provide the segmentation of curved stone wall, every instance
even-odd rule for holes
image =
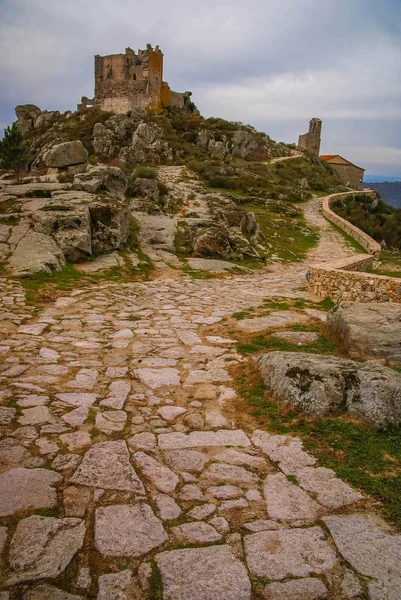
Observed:
[[[322,205],[322,214],[330,221],[339,227],[354,239],[370,253],[368,254],[356,254],[351,257],[323,264],[312,265],[309,269],[308,288],[314,295],[321,297],[328,297],[337,302],[342,300],[364,302],[386,302],[390,301],[401,303],[401,279],[368,273],[363,270],[372,268],[374,261],[380,256],[381,246],[369,236],[331,210],[330,203],[334,198],[344,197],[351,194],[347,192],[324,197]],[[373,192],[363,192],[369,194],[375,194]]]
[[[346,192],[344,193],[333,194],[323,198],[322,209],[322,214],[331,222],[339,227],[354,239],[370,254],[377,258],[379,258],[381,250],[381,245],[364,232],[334,212],[330,207],[332,200],[352,195],[357,192]],[[365,192],[358,192],[358,194],[363,193],[367,195],[375,195],[375,191],[367,191]]]

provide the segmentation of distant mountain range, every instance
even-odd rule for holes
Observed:
[[[364,183],[373,183],[394,182],[401,181],[401,175],[397,176],[381,176],[365,174],[364,179]]]
[[[373,189],[379,192],[383,200],[388,204],[397,208],[401,208],[401,181],[396,181],[392,182],[364,182],[365,186]]]

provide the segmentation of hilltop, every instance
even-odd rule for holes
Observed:
[[[2,221],[7,226],[26,225],[45,255],[27,266],[24,249],[11,247],[3,253],[16,272],[25,276],[38,271],[59,270],[67,262],[81,262],[102,253],[142,246],[159,248],[188,257],[220,258],[245,263],[250,260],[253,267],[259,262],[300,259],[316,241],[316,233],[306,225],[300,205],[314,195],[344,190],[336,173],[316,156],[276,141],[249,125],[201,116],[187,95],[184,108],[168,107],[162,113],[138,108],[123,114],[113,114],[93,108],[63,113],[43,111],[32,105],[17,106],[17,128],[21,132],[27,171],[21,181],[32,187],[13,186],[3,177]],[[159,233],[164,224],[169,223],[168,240]],[[41,198],[36,202],[26,202],[27,198]],[[180,167],[178,178],[175,167]]]

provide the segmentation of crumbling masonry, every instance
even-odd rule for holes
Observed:
[[[138,54],[130,48],[126,48],[125,53],[103,56],[95,55],[95,94],[93,100],[83,97],[77,110],[90,106],[93,106],[102,110],[112,112],[116,114],[125,113],[136,108],[150,109],[157,112],[168,106],[175,106],[182,107],[184,102],[182,94],[172,91],[167,83],[163,81],[163,54],[158,45],[153,49],[149,43],[146,50],[138,50]]]
[[[318,118],[312,118],[309,123],[309,132],[299,136],[298,145],[301,149],[305,150],[312,154],[315,154],[319,156],[320,152],[321,137],[322,121]]]

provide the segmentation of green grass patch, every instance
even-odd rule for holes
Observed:
[[[150,581],[151,595],[152,600],[161,600],[163,597],[163,587],[162,582],[161,575],[156,563],[152,563],[152,569]]]
[[[362,253],[367,254],[367,251],[353,238],[334,223],[330,222],[330,224],[334,230],[338,232],[341,235],[348,246],[353,248],[357,253]]]
[[[401,271],[390,271],[379,269],[368,270],[367,272],[378,275],[389,277],[397,278],[401,278]]]
[[[307,417],[295,408],[291,408],[272,399],[268,394],[258,375],[249,371],[250,367],[243,367],[243,371],[236,380],[239,392],[246,402],[252,415],[257,419],[259,427],[272,433],[283,434],[294,434],[300,436],[306,450],[312,452],[322,466],[333,469],[340,477],[364,493],[381,502],[386,513],[397,525],[401,526],[401,427],[394,427],[384,430],[376,430],[345,417],[331,418],[313,418]]]
[[[286,300],[276,299],[272,298],[268,298],[263,301],[262,307],[264,308],[268,308],[274,310],[288,310],[290,309],[290,305],[288,301]]]
[[[216,275],[217,274],[211,272],[197,269],[193,269],[188,266],[184,266],[181,270],[192,278],[195,279],[213,279]]]
[[[53,517],[57,516],[58,512],[56,508],[39,508],[35,510],[35,514],[40,516],[47,517]]]
[[[21,283],[25,290],[36,291],[47,283],[51,283],[59,290],[70,290],[76,282],[80,281],[84,278],[84,274],[79,271],[71,264],[67,264],[61,271],[54,271],[50,274],[42,272],[37,273],[22,279]]]
[[[266,245],[266,256],[270,257],[274,255],[284,262],[296,262],[304,259],[310,250],[317,245],[319,238],[318,232],[310,228],[301,214],[291,217],[285,214],[273,212],[258,204],[253,204],[249,203],[240,205],[246,211],[254,213],[257,222],[265,239],[269,246]]]
[[[240,311],[235,313],[231,316],[237,320],[242,320],[251,316],[252,312],[253,311]]]
[[[323,335],[319,335],[316,341],[310,344],[307,344],[300,346],[283,339],[273,336],[258,336],[247,342],[237,344],[237,351],[242,354],[246,355],[256,353],[263,350],[280,351],[306,352],[316,354],[334,354],[338,351],[339,346]]]
[[[384,264],[387,263],[395,266],[400,268],[401,270],[401,252],[391,251],[387,249],[382,249],[380,257]]]

